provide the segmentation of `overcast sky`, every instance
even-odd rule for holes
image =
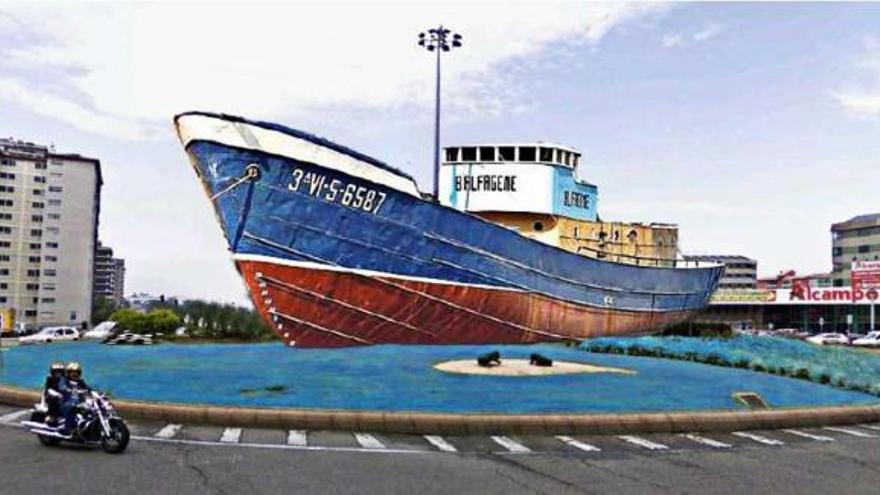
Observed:
[[[574,146],[584,152],[583,177],[600,187],[599,213],[604,219],[677,222],[682,252],[740,254],[758,258],[761,275],[793,267],[802,272],[830,270],[830,223],[880,209],[880,4],[445,4],[226,4],[0,5],[0,135],[56,145],[59,151],[84,153],[102,160],[104,180],[99,237],[127,261],[126,290],[239,302],[248,300],[209,205],[174,135],[170,120],[175,113],[195,109],[225,112],[274,121],[319,134],[390,163],[416,176],[422,190],[430,190],[433,112],[433,58],[414,43],[418,32],[442,22],[465,36],[465,47],[445,57],[443,143],[550,140]]]

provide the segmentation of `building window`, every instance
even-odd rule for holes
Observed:
[[[0,179],[15,179],[15,177],[16,177],[14,173],[4,172],[0,172]]]
[[[44,192],[43,190],[39,189],[35,189],[32,191],[34,196],[42,196]]]
[[[35,310],[25,310],[25,312],[24,312],[26,317],[36,317],[37,313],[37,311]]]
[[[9,241],[0,241],[0,248],[7,248],[11,247],[11,242]]]
[[[60,206],[61,204],[61,200],[59,199],[50,199],[49,201],[49,205],[54,206]]]
[[[13,218],[12,214],[10,213],[0,213],[0,220],[12,220]]]
[[[41,244],[39,243],[31,243],[30,242],[29,247],[31,250],[40,250],[41,248]]]
[[[29,262],[34,263],[40,263],[41,259],[40,256],[29,256],[28,259]]]
[[[77,318],[77,312],[75,311],[70,311],[70,319],[71,321],[75,321]]]
[[[0,283],[0,290],[4,290],[8,289],[8,283]]]
[[[32,283],[28,283],[27,285],[26,283],[26,290],[32,291],[39,290],[39,284]]]
[[[35,237],[39,237],[42,236],[42,230],[40,229],[31,229],[30,231],[30,235]]]
[[[868,253],[870,250],[870,246],[868,245],[861,245],[859,246],[858,247],[858,253]]]
[[[56,276],[56,270],[54,269],[45,269],[43,272],[44,276],[49,276],[53,277]]]
[[[14,160],[6,159],[0,159],[0,165],[5,166],[11,166],[9,167],[15,166],[15,162]]]
[[[53,284],[48,284],[48,283],[43,285],[43,290],[48,291],[55,291],[55,285]]]
[[[49,213],[48,218],[52,220],[60,220],[61,216],[60,214],[56,213]]]
[[[55,298],[47,297],[43,297],[40,302],[43,303],[55,304]]]
[[[42,202],[32,202],[32,207],[34,208],[41,209],[45,207],[45,204]]]
[[[57,256],[55,256],[48,255],[44,257],[47,262],[57,262],[58,259]]]
[[[46,163],[44,162],[38,162],[35,164],[35,168],[38,169],[46,169]]]
[[[59,244],[55,242],[47,242],[46,245],[46,247],[55,249],[59,248]]]
[[[9,262],[11,259],[10,255],[0,255],[0,262]]]
[[[14,186],[10,186],[0,185],[0,192],[7,192],[11,193],[15,191],[15,190]]]
[[[0,268],[0,276],[8,276],[10,272],[11,271],[7,268]]]
[[[27,270],[27,276],[30,277],[39,277],[40,275],[40,270],[38,269],[31,269]]]
[[[46,183],[46,177],[40,176],[34,176],[33,178],[35,183]]]
[[[10,207],[14,205],[14,204],[13,200],[7,199],[0,199],[0,206],[8,206]]]
[[[0,226],[0,233],[5,234],[11,234],[12,230],[11,227],[5,226]]]
[[[46,228],[46,231],[51,234],[59,234],[60,231],[58,227],[50,226]]]
[[[32,222],[41,223],[43,220],[43,216],[41,215],[32,215],[31,220]]]

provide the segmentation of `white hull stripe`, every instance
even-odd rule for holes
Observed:
[[[446,285],[471,287],[512,292],[524,292],[520,289],[459,282],[440,279],[402,275],[385,272],[337,266],[309,261],[290,260],[266,255],[246,254],[232,254],[233,261],[244,261],[270,263],[289,267],[349,273],[371,277],[376,277]]]
[[[394,189],[418,197],[419,193],[413,180],[346,154],[282,132],[247,123],[235,122],[218,117],[194,114],[180,115],[176,120],[177,131],[184,148],[192,141],[202,140],[214,142],[237,148],[253,150],[287,157],[297,160],[312,163]]]

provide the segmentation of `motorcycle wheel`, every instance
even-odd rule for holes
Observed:
[[[60,438],[42,435],[37,435],[39,442],[43,445],[49,447],[55,446],[59,444],[61,440]]]
[[[112,454],[122,453],[127,447],[130,437],[129,430],[123,421],[119,419],[111,419],[109,422],[110,436],[102,437],[101,442],[102,449],[107,453]]]

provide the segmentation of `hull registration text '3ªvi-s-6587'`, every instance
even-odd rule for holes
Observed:
[[[292,179],[288,187],[289,191],[302,192],[329,202],[337,202],[344,206],[362,210],[371,213],[376,214],[386,198],[386,193],[369,188],[341,181],[337,179],[328,180],[325,175],[307,172],[297,168],[292,171]]]

